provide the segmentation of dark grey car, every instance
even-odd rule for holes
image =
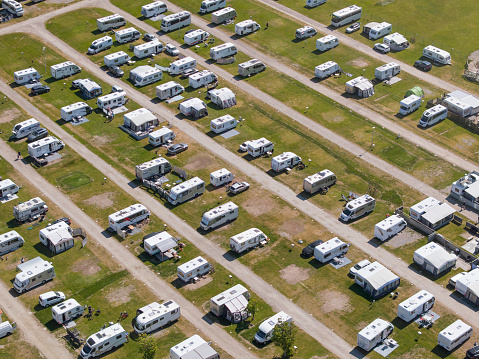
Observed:
[[[124,71],[119,67],[115,65],[114,65],[110,67],[109,68],[109,72],[116,77],[122,77],[124,75]]]
[[[27,140],[29,142],[33,142],[41,139],[47,136],[48,136],[48,130],[44,128],[40,128],[40,129],[34,131],[28,135]]]
[[[171,146],[167,149],[167,153],[170,155],[175,155],[184,151],[188,149],[188,145],[184,143],[179,143],[181,144],[176,144]]]

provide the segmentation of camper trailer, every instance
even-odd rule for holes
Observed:
[[[412,296],[399,304],[397,313],[398,317],[408,323],[412,321],[422,314],[425,313],[433,307],[435,302],[435,297],[430,293],[424,290],[422,290]]]
[[[126,25],[126,20],[120,15],[116,14],[98,19],[97,20],[97,29],[103,32],[111,30]]]
[[[451,63],[451,57],[450,53],[444,50],[443,50],[431,45],[427,46],[423,49],[423,56],[433,61],[441,64],[450,65]]]
[[[385,241],[397,234],[407,227],[407,222],[403,218],[398,215],[392,215],[383,220],[375,225],[374,233],[375,237],[379,239],[384,242]]]
[[[204,340],[198,335],[194,335],[189,338],[178,344],[170,349],[170,359],[219,359],[220,357],[218,353],[210,346],[211,342],[208,343]]]
[[[213,60],[217,60],[221,58],[225,58],[233,56],[238,53],[236,46],[233,44],[228,42],[211,48],[210,51],[210,56]]]
[[[104,58],[104,64],[108,67],[110,67],[114,65],[119,66],[120,66],[126,63],[131,60],[130,56],[123,51],[120,51],[115,53],[107,55]]]
[[[0,256],[16,250],[21,247],[22,247],[25,242],[22,236],[21,236],[15,231],[10,231],[1,235],[0,236]]]
[[[37,257],[26,262],[17,265],[17,270],[21,272],[16,274],[13,284],[14,289],[19,293],[23,293],[39,285],[45,284],[47,281],[51,280],[55,277],[55,273],[54,268],[50,262],[44,260],[40,257]]]
[[[415,111],[420,107],[421,103],[421,97],[420,97],[416,95],[411,95],[400,101],[400,105],[399,114],[405,116]]]
[[[235,235],[230,238],[230,247],[234,252],[239,253],[249,250],[258,246],[262,243],[269,241],[268,237],[260,230],[256,228],[252,228],[239,234]]]
[[[228,88],[223,88],[219,89],[215,89],[208,91],[208,94],[211,99],[212,103],[216,104],[219,107],[223,109],[232,107],[236,105],[236,97],[233,91]]]
[[[201,276],[206,274],[210,271],[212,267],[209,262],[203,258],[203,257],[199,256],[177,267],[177,274],[180,279],[187,283],[195,279],[197,276]]]
[[[189,77],[189,84],[192,88],[196,89],[209,84],[216,82],[218,78],[214,73],[208,70],[205,70],[198,72],[190,76]]]
[[[259,139],[255,140],[249,141],[247,145],[247,151],[249,155],[255,158],[269,153],[272,153],[274,148],[274,143],[270,141],[263,137]]]
[[[18,2],[14,0],[2,0],[2,8],[15,16],[20,17],[24,15],[24,10],[22,5]]]
[[[409,47],[409,43],[406,38],[402,35],[397,32],[392,34],[388,35],[383,38],[383,43],[389,46],[391,50],[396,51],[400,51],[405,49]]]
[[[38,81],[41,77],[40,73],[32,67],[30,68],[14,72],[14,81],[19,85],[24,85],[31,82],[35,82]]]
[[[4,179],[6,180],[0,180],[0,198],[4,198],[12,196],[18,192],[20,188],[13,181],[9,179]]]
[[[202,29],[198,29],[193,31],[189,32],[184,35],[184,41],[186,45],[192,46],[203,42],[209,38],[210,34]]]
[[[376,78],[382,81],[389,79],[395,76],[401,72],[400,66],[396,63],[392,62],[387,64],[386,64],[376,68],[375,71],[375,78]]]
[[[234,8],[230,7],[229,7],[216,11],[212,13],[212,22],[215,24],[220,24],[230,20],[232,20],[236,18],[237,14]]]
[[[49,136],[47,137],[31,143],[28,146],[28,154],[33,158],[38,158],[43,156],[47,156],[52,153],[62,150],[65,146],[64,142],[60,140],[53,136]]]
[[[213,119],[210,123],[210,129],[215,133],[220,133],[234,128],[237,126],[238,122],[235,118],[228,114],[215,119]]]
[[[468,340],[471,336],[473,331],[472,327],[460,320],[456,320],[456,321],[446,328],[439,333],[438,338],[438,345],[449,351],[453,350]]]
[[[266,69],[266,65],[264,63],[257,59],[252,59],[238,65],[238,71],[239,75],[245,77],[256,74],[265,70]]]
[[[70,61],[69,61],[54,65],[50,67],[51,71],[51,76],[56,79],[64,78],[81,72],[81,68],[77,65]]]
[[[220,9],[224,8],[226,5],[226,0],[203,0],[200,7],[200,13],[207,13]]]
[[[84,307],[78,303],[75,299],[69,299],[56,305],[51,308],[53,320],[54,320],[60,325],[70,321],[83,315],[84,311]]]
[[[306,0],[306,7],[311,8],[313,8],[325,3],[326,3],[326,0]]]
[[[145,65],[143,66],[139,66],[134,69],[130,71],[129,79],[134,83],[134,85],[138,87],[143,86],[160,81],[163,77],[162,70],[155,67]]]
[[[206,105],[201,99],[197,98],[191,98],[187,100],[180,103],[179,107],[180,113],[186,116],[190,116],[194,118],[194,119],[198,119],[204,117],[208,115],[208,110]]]
[[[187,26],[191,24],[191,13],[187,11],[183,11],[178,13],[172,14],[164,17],[161,22],[161,31],[168,32],[176,30]]]
[[[331,260],[336,257],[344,255],[348,252],[350,245],[344,242],[337,237],[336,237],[321,244],[320,244],[314,248],[314,257],[321,263],[325,263]]]
[[[80,357],[83,359],[89,359],[87,358],[97,357],[109,351],[122,345],[126,342],[128,338],[128,334],[121,325],[120,323],[115,323],[104,329],[90,336],[86,341],[81,351]]]
[[[65,221],[61,221],[50,225],[44,228],[39,231],[39,236],[41,243],[51,250],[52,254],[57,254],[67,250],[74,246],[73,230]]]
[[[124,43],[131,42],[137,40],[141,37],[141,33],[139,31],[132,27],[129,28],[120,30],[115,32],[115,37],[116,41],[122,44]]]
[[[246,309],[248,302],[251,297],[250,292],[243,286],[238,284],[215,296],[210,299],[210,311],[215,315],[219,317],[224,316],[228,320],[234,323],[240,322],[249,316]]]
[[[111,48],[112,45],[113,47],[113,39],[109,36],[104,36],[104,37],[94,40],[86,52],[91,55],[96,54],[107,49]]]
[[[259,24],[256,22],[250,19],[248,19],[235,24],[235,33],[238,35],[246,35],[257,31],[261,28]]]
[[[234,177],[233,173],[224,168],[221,169],[216,171],[215,171],[210,174],[210,182],[213,186],[218,187],[219,187],[232,181],[233,181]]]
[[[260,344],[264,344],[272,339],[273,335],[274,328],[277,324],[285,322],[291,323],[293,319],[289,315],[282,311],[267,319],[260,324],[258,328],[259,329],[254,338],[255,341]]]
[[[180,310],[180,306],[172,299],[161,304],[154,302],[137,310],[137,315],[133,320],[133,329],[138,334],[144,333],[148,334],[173,322],[179,319],[181,315]]]
[[[133,49],[134,54],[137,58],[141,59],[149,56],[154,54],[158,54],[162,52],[164,48],[164,45],[159,41],[155,39],[155,40],[135,46]]]
[[[424,112],[419,122],[418,126],[425,128],[429,126],[431,126],[444,119],[447,117],[448,112],[447,108],[441,105],[435,105],[435,106],[425,111]]]
[[[370,80],[362,76],[360,76],[346,82],[345,87],[346,92],[353,95],[357,95],[358,97],[365,98],[372,96],[375,92],[374,85]]]
[[[97,100],[97,104],[100,109],[112,109],[123,106],[124,105],[128,102],[128,99],[125,91],[119,91],[117,92],[113,92],[104,96],[99,97]]]
[[[310,26],[304,26],[304,27],[297,29],[295,33],[295,37],[300,40],[309,38],[316,35],[317,34],[317,30]]]
[[[369,39],[374,40],[390,34],[392,29],[392,25],[391,24],[386,22],[382,22],[375,25],[371,27],[368,33],[368,35]]]
[[[327,62],[320,65],[316,66],[315,71],[315,76],[321,79],[327,78],[328,77],[341,71],[339,66],[336,62],[332,61]]]
[[[394,328],[394,327],[391,323],[384,320],[378,318],[371,323],[359,332],[357,338],[357,345],[361,348],[366,351],[370,351],[374,348],[391,334]]]
[[[205,182],[198,177],[193,178],[188,180],[175,186],[169,191],[168,196],[168,200],[171,204],[176,205],[184,202],[188,200],[199,196],[204,193],[205,189]]]
[[[184,57],[186,58],[180,59],[175,61],[170,64],[170,74],[173,75],[179,74],[189,69],[194,68],[195,68],[197,64],[196,60],[191,57]]]
[[[239,213],[237,205],[230,201],[214,208],[204,213],[201,221],[200,226],[204,231],[207,231],[218,227],[224,224],[231,222],[237,218]]]
[[[93,109],[88,105],[84,102],[78,102],[61,108],[61,117],[64,121],[68,122],[73,120],[74,118],[79,117],[86,116],[92,113]]]
[[[23,223],[45,214],[48,212],[48,208],[45,202],[39,197],[34,198],[29,200],[30,201],[23,202],[13,207],[13,214],[15,218],[19,223]]]
[[[328,35],[323,37],[316,40],[316,49],[323,52],[324,51],[331,49],[339,45],[339,41],[337,37],[333,35]]]
[[[280,172],[289,168],[290,169],[297,165],[302,161],[301,157],[300,157],[295,154],[291,152],[285,152],[281,154],[272,158],[271,163],[271,168],[276,172]]]
[[[340,219],[345,222],[347,222],[357,218],[368,213],[372,212],[375,208],[375,199],[369,195],[367,194],[348,202],[340,216]]]
[[[349,23],[356,21],[360,19],[362,15],[362,8],[356,5],[352,5],[332,13],[331,18],[331,25],[337,28]]]
[[[153,256],[165,252],[178,246],[177,240],[166,231],[161,231],[163,232],[158,232],[144,237],[143,242],[145,250],[150,256]]]
[[[41,126],[39,122],[33,118],[26,120],[19,123],[15,125],[12,131],[12,137],[15,139],[20,139],[27,136],[31,133],[41,128]]]
[[[153,146],[157,147],[171,142],[176,138],[176,134],[170,129],[167,127],[162,127],[162,128],[150,133],[148,137],[149,137],[149,143]]]
[[[136,166],[135,169],[136,178],[141,181],[146,179],[146,180],[152,177],[156,177],[156,176],[160,177],[170,172],[171,172],[172,168],[171,164],[164,158],[160,157]]]
[[[337,179],[335,174],[331,170],[326,169],[314,174],[309,176],[304,179],[303,184],[303,190],[308,193],[313,194],[325,188],[328,188],[334,184],[335,184]]]
[[[178,83],[174,81],[169,81],[169,82],[156,86],[156,95],[160,100],[164,100],[170,98],[171,98],[184,92],[184,87],[182,86]]]
[[[142,6],[141,11],[142,16],[146,18],[149,18],[157,16],[168,11],[168,9],[167,5],[163,2],[159,1],[155,1],[155,2]]]
[[[135,204],[109,215],[108,219],[109,221],[109,228],[115,232],[116,232],[130,225],[134,225],[139,223],[146,219],[150,217],[150,212],[144,205],[140,204]]]
[[[442,203],[438,200],[432,197],[429,197],[424,200],[410,207],[410,211],[409,213],[410,217],[418,221],[420,221],[422,215],[426,213],[428,210],[433,208],[441,204]]]

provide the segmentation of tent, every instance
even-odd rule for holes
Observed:
[[[415,95],[422,98],[424,97],[424,92],[422,88],[418,86],[415,86],[406,92],[405,96],[404,96],[405,98],[411,95]]]

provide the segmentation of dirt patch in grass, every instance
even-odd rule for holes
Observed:
[[[16,108],[12,108],[1,112],[0,115],[0,123],[4,123],[9,122],[16,119],[17,118],[22,114],[20,110]]]
[[[322,356],[320,357],[315,355],[315,356],[310,357],[309,359],[327,359],[331,357],[327,356]]]
[[[129,294],[134,290],[135,290],[135,286],[131,285],[127,285],[129,286],[122,287],[113,291],[106,295],[106,299],[108,299],[108,301],[116,306],[116,304],[127,303],[130,299],[130,298]]]
[[[410,228],[407,228],[386,242],[386,245],[391,248],[398,248],[408,244],[413,243],[422,238],[424,236],[423,235],[415,231]]]
[[[362,321],[358,323],[355,327],[355,329],[359,331],[365,328],[369,323],[365,321]]]
[[[96,273],[101,270],[101,267],[97,265],[97,261],[95,261],[92,259],[82,259],[80,260],[75,262],[70,268],[73,272],[80,272],[83,274],[88,276]]]
[[[243,208],[249,213],[254,216],[259,216],[269,212],[278,208],[279,207],[274,200],[268,197],[259,198],[255,196],[246,201],[243,205]]]
[[[404,359],[409,359],[424,358],[428,356],[428,352],[426,349],[422,348],[416,348],[414,349],[409,351],[400,356],[399,358]]]
[[[200,154],[194,156],[189,159],[187,163],[184,167],[185,170],[190,171],[195,171],[208,167],[214,163],[213,159],[211,157],[204,155]]]
[[[366,60],[360,57],[358,58],[357,58],[348,62],[347,64],[352,66],[359,67],[363,68],[364,67],[368,66],[369,64]]]
[[[303,221],[299,219],[295,218],[286,221],[281,225],[279,229],[280,229],[279,234],[284,237],[290,238],[295,236],[301,233],[305,230],[305,227]]]
[[[344,121],[345,118],[341,115],[341,113],[335,111],[331,111],[323,114],[323,119],[329,122],[339,123],[343,121]]]
[[[350,312],[353,308],[349,304],[350,299],[347,295],[340,292],[334,291],[325,290],[318,294],[319,297],[324,303],[321,308],[324,313],[327,313],[335,311],[343,311]]]
[[[203,278],[202,278],[198,281],[195,283],[188,283],[186,286],[185,284],[185,289],[188,290],[193,291],[204,286],[213,281],[213,280],[212,276],[207,276]]]
[[[296,264],[292,264],[281,270],[280,271],[280,275],[282,279],[283,279],[290,284],[294,285],[295,284],[299,283],[309,278],[309,270],[307,269],[301,268],[295,265]]]
[[[108,144],[112,142],[115,139],[110,136],[95,136],[92,138],[92,142],[99,146],[103,146]]]
[[[96,206],[100,208],[107,208],[113,206],[114,202],[112,198],[114,197],[114,192],[107,192],[102,194],[93,196],[86,200],[85,201],[86,204]]]
[[[52,0],[49,2],[53,3],[62,4],[68,4],[75,1],[76,0]]]

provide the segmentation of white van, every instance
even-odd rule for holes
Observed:
[[[148,179],[155,176],[159,176],[160,177],[170,172],[171,172],[172,168],[171,164],[163,157],[159,157],[147,162],[140,164],[135,167],[135,174],[137,179],[141,181],[145,179]]]
[[[109,36],[104,36],[104,37],[94,40],[90,46],[87,51],[89,55],[94,54],[96,54],[107,49],[111,48],[112,45],[113,47],[113,39]]]
[[[154,54],[158,54],[162,52],[164,50],[164,46],[159,40],[155,39],[155,40],[138,45],[133,48],[134,55],[138,58],[141,59],[149,56]]]
[[[83,315],[84,311],[84,307],[78,303],[75,299],[69,299],[65,301],[52,307],[52,314],[53,320],[55,320],[58,324],[62,324],[72,320],[79,317]]]
[[[102,32],[121,27],[122,26],[126,25],[126,21],[121,15],[117,14],[114,14],[109,16],[97,19],[97,26],[98,30],[102,31]]]
[[[41,128],[41,125],[36,119],[32,118],[27,120],[26,120],[19,123],[15,125],[12,131],[12,137],[15,139],[20,139],[27,136],[31,133]]]
[[[93,112],[93,109],[88,105],[84,102],[78,102],[61,108],[61,117],[64,121],[68,122],[72,120],[77,117],[87,116]]]
[[[426,127],[430,126],[446,118],[448,113],[448,112],[447,108],[441,105],[437,105],[425,111],[422,116],[420,120],[418,125],[425,128]]]
[[[195,177],[188,180],[173,187],[168,193],[168,200],[171,204],[176,205],[184,202],[188,200],[199,196],[204,193],[205,189],[205,182],[198,177]]]
[[[152,146],[157,147],[171,142],[176,138],[176,134],[170,129],[167,127],[162,127],[162,128],[150,133],[149,134],[149,142]]]
[[[70,61],[65,62],[54,65],[51,66],[51,76],[56,79],[65,78],[67,77],[81,72],[81,69],[82,68]]]
[[[14,72],[14,81],[19,85],[23,85],[28,83],[32,81],[37,81],[42,77],[39,72],[32,67],[26,69]]]
[[[221,58],[224,58],[233,56],[238,53],[236,46],[233,44],[228,42],[211,48],[210,51],[210,56],[213,60],[217,60]]]
[[[9,321],[5,321],[0,323],[0,338],[13,334],[14,330],[18,329],[17,328],[16,322],[14,322],[10,323]]]
[[[148,334],[173,322],[179,319],[181,315],[180,311],[180,307],[174,300],[170,300],[161,304],[154,302],[137,310],[137,315],[133,320],[133,329],[137,334],[146,333]]]
[[[196,60],[194,58],[190,57],[186,57],[182,59],[180,59],[175,61],[170,64],[170,74],[172,75],[179,74],[184,71],[188,69],[195,68],[197,64]]]
[[[439,333],[438,338],[438,345],[449,351],[453,350],[468,340],[471,336],[473,332],[473,328],[460,320],[457,320]]]
[[[188,78],[190,86],[195,89],[199,88],[203,86],[207,86],[207,85],[215,82],[219,79],[218,78],[214,73],[208,70],[204,70],[196,73],[192,75]]]
[[[86,359],[99,356],[124,344],[127,340],[127,333],[121,325],[120,323],[116,323],[90,336],[87,340],[81,351],[80,357],[83,359]]]
[[[295,33],[295,37],[300,40],[309,38],[316,35],[317,34],[317,30],[310,26],[304,26],[304,27],[297,29]]]
[[[210,129],[215,133],[220,133],[234,128],[237,126],[238,122],[235,118],[228,114],[215,119],[213,119],[210,123]]]
[[[187,32],[184,36],[184,43],[190,46],[206,41],[210,35],[209,33],[201,29],[197,29],[190,32]]]
[[[11,179],[0,180],[0,198],[8,198],[19,192],[20,187],[13,182]]]
[[[213,186],[218,187],[231,182],[233,181],[234,177],[233,173],[224,168],[222,168],[222,169],[215,171],[210,174],[210,182]]]
[[[309,176],[304,179],[303,184],[303,190],[308,193],[313,194],[324,188],[328,188],[334,184],[335,184],[337,179],[335,174],[331,171],[327,169],[319,172],[315,174]]]
[[[292,168],[297,165],[302,161],[301,157],[300,157],[295,154],[291,152],[285,152],[281,154],[272,158],[271,163],[271,168],[276,172],[280,172],[287,169],[288,168]]]
[[[314,257],[321,263],[325,263],[338,256],[344,255],[348,252],[350,245],[344,242],[337,237],[335,237],[319,245],[314,248]]]
[[[371,323],[359,332],[357,338],[357,346],[366,351],[370,351],[374,348],[391,334],[394,328],[394,327],[391,323],[379,318]]]
[[[204,213],[200,224],[201,228],[205,231],[213,229],[232,221],[238,218],[238,206],[231,201],[216,207]]]
[[[258,328],[258,332],[255,334],[254,339],[258,344],[263,344],[271,340],[273,336],[274,328],[277,324],[284,322],[292,323],[292,319],[289,315],[282,311],[267,319],[260,324]]]
[[[385,241],[390,238],[397,234],[407,227],[407,222],[401,217],[397,215],[393,215],[385,219],[375,225],[374,233],[375,237],[381,240],[381,241]]]
[[[184,92],[184,87],[182,86],[178,83],[174,81],[169,81],[169,82],[156,86],[156,95],[160,100],[164,100],[175,96]]]
[[[37,286],[45,284],[47,281],[51,280],[55,277],[55,273],[54,268],[50,262],[44,260],[40,257],[37,257],[28,261],[17,265],[17,270],[21,272],[16,274],[13,284],[14,289],[19,293],[23,293]]]
[[[214,12],[213,11],[211,19],[214,24],[219,24],[223,23],[227,21],[233,20],[236,18],[237,14],[234,8],[230,7],[228,7]]]
[[[120,30],[115,32],[115,39],[120,43],[124,43],[131,42],[137,40],[141,37],[141,33],[139,31],[132,27],[129,28]]]
[[[25,242],[22,236],[21,236],[15,231],[13,230],[8,232],[1,235],[0,236],[0,255],[3,255],[16,250],[24,245]]]
[[[254,158],[270,153],[272,153],[274,148],[274,143],[270,141],[263,137],[259,139],[255,140],[248,141],[246,148],[247,153]]]
[[[264,63],[257,59],[252,59],[238,65],[238,71],[239,75],[245,77],[256,74],[265,70],[266,69],[266,65]]]
[[[105,56],[104,59],[104,64],[108,67],[110,67],[114,65],[119,66],[120,66],[128,62],[131,58],[128,54],[123,51],[118,51],[120,52],[113,53]]]
[[[390,62],[392,63],[385,64],[375,69],[375,78],[376,78],[382,81],[385,80],[389,79],[395,76],[400,73],[401,70],[399,65],[394,62]]]
[[[349,221],[371,212],[375,209],[375,199],[369,195],[367,194],[362,196],[351,201],[347,203],[343,211],[340,216],[340,219],[345,222]]]
[[[43,307],[48,307],[57,303],[62,302],[65,300],[65,295],[63,292],[57,291],[50,291],[39,295],[39,304]]]
[[[326,3],[326,0],[306,0],[306,7],[311,8],[318,6],[322,4]]]
[[[64,142],[53,136],[49,136],[47,137],[31,143],[28,146],[28,154],[33,158],[37,158],[48,155],[55,152],[62,150],[65,146]]]
[[[420,97],[416,95],[411,95],[400,101],[400,105],[399,114],[405,116],[415,111],[420,107],[421,103],[421,97]]]
[[[406,322],[410,322],[415,319],[422,314],[425,313],[434,306],[435,301],[435,297],[430,293],[424,290],[422,290],[412,296],[399,304],[397,312],[398,317]]]
[[[206,13],[214,11],[220,9],[224,8],[226,5],[226,0],[203,0],[200,7],[200,13]]]
[[[339,45],[339,41],[337,37],[333,35],[328,35],[316,40],[316,49],[320,51],[325,51],[333,48]]]
[[[329,61],[320,65],[316,66],[315,71],[315,76],[321,79],[327,78],[328,77],[336,73],[340,72],[340,68],[338,64],[333,61]]]
[[[235,33],[238,35],[246,35],[260,30],[261,26],[256,22],[250,19],[246,19],[248,20],[245,20],[235,24]]]
[[[208,273],[212,269],[212,265],[202,257],[199,256],[177,267],[177,274],[180,279],[187,283],[193,281],[195,277],[204,275]]]
[[[48,212],[48,208],[45,202],[39,197],[34,198],[29,200],[30,201],[23,202],[13,207],[13,214],[16,220],[20,223],[22,223],[45,214]]]
[[[141,11],[142,16],[146,18],[150,18],[161,14],[168,11],[168,7],[167,6],[164,2],[160,1],[155,1],[155,2],[142,6]]]
[[[269,241],[268,237],[260,230],[256,228],[251,228],[243,232],[233,236],[230,239],[230,247],[233,251],[237,253],[241,253],[248,250],[256,247],[260,245],[260,243]]]
[[[424,47],[422,55],[425,57],[430,59],[434,62],[436,62],[442,64],[451,64],[451,57],[450,53],[444,50],[443,50],[431,45]]]

